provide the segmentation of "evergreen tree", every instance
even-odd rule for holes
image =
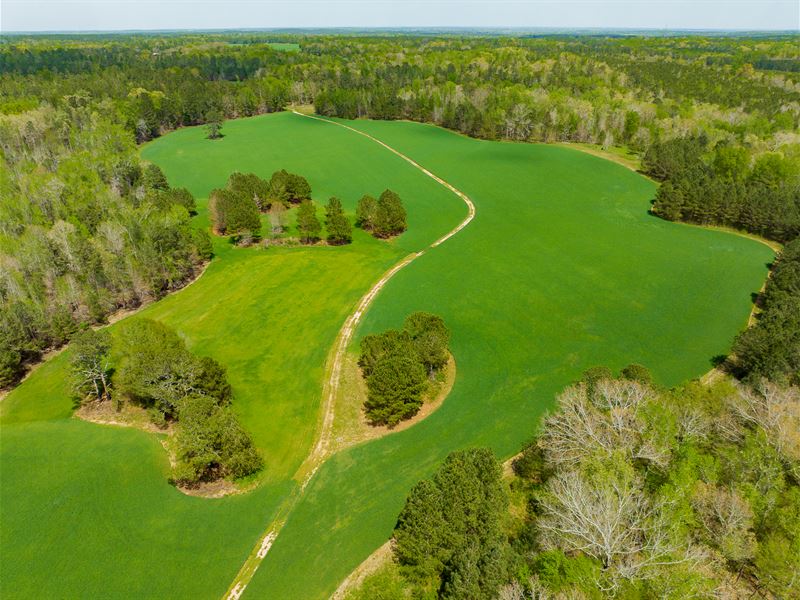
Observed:
[[[304,200],[300,205],[297,215],[297,228],[300,234],[302,240],[306,243],[312,243],[318,239],[321,231],[321,225],[316,215],[316,207],[311,200]]]
[[[331,197],[326,207],[326,218],[327,240],[331,245],[338,245],[350,243],[352,240],[352,229],[349,221],[344,214],[340,200],[335,197]]]
[[[400,197],[394,192],[387,189],[382,193],[377,202],[373,232],[378,237],[387,237],[401,233],[406,230],[406,212],[402,204]]]

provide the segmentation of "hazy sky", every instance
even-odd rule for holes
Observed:
[[[290,27],[567,27],[705,29],[800,29],[800,0],[517,0],[481,1],[435,0],[430,1],[348,0],[204,0],[0,0],[0,30],[7,31],[252,28]]]

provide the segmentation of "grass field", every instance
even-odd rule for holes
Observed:
[[[273,42],[268,44],[270,48],[278,51],[289,52],[296,52],[300,50],[300,46],[298,43],[280,42]]]
[[[588,366],[603,363],[616,368],[634,360],[651,366],[659,382],[669,385],[707,371],[711,357],[727,351],[732,335],[747,322],[751,293],[761,286],[772,251],[748,239],[664,222],[646,215],[654,184],[620,166],[572,149],[470,140],[433,127],[408,123],[355,122],[350,124],[380,138],[470,195],[479,211],[469,227],[402,270],[378,296],[357,335],[399,325],[409,311],[428,310],[442,314],[453,332],[452,351],[459,366],[454,390],[441,408],[419,425],[338,454],[321,468],[245,593],[245,598],[325,598],[349,572],[388,537],[407,490],[451,449],[486,443],[502,458],[517,451],[559,389]],[[279,167],[307,175],[319,203],[336,194],[351,212],[362,193],[378,194],[387,186],[399,192],[409,208],[409,232],[389,244],[361,235],[347,248],[233,249],[223,239],[215,242],[217,257],[200,281],[142,312],[176,328],[195,352],[212,356],[229,367],[239,414],[266,456],[264,482],[255,492],[222,500],[190,499],[168,486],[166,456],[154,435],[74,421],[64,381],[67,353],[44,365],[1,404],[3,432],[0,450],[3,560],[0,564],[0,594],[4,597],[219,597],[293,485],[290,477],[310,448],[317,421],[324,362],[338,329],[363,292],[394,262],[429,243],[461,220],[467,211],[458,198],[377,144],[343,128],[285,113],[225,123],[223,140],[206,141],[202,127],[180,130],[146,146],[141,153],[164,169],[172,185],[185,186],[202,199],[234,170],[268,175]],[[208,223],[202,209],[197,226]]]

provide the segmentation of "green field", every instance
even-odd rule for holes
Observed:
[[[244,598],[324,598],[358,562],[388,537],[408,488],[453,448],[489,444],[501,458],[517,452],[558,390],[589,366],[602,363],[616,368],[634,360],[651,366],[658,382],[669,385],[707,371],[711,357],[726,352],[733,334],[747,322],[751,292],[760,289],[772,251],[757,243],[737,236],[664,222],[646,214],[655,185],[618,165],[568,148],[476,141],[425,125],[360,121],[349,123],[385,141],[468,194],[477,205],[477,216],[466,229],[402,270],[378,296],[357,335],[399,325],[408,312],[427,309],[443,316],[453,332],[452,347],[459,371],[451,397],[429,419],[407,430],[336,455],[320,469],[247,590]],[[362,193],[378,194],[387,186],[399,192],[409,208],[409,232],[389,244],[361,234],[345,248],[235,249],[217,239],[216,259],[198,282],[141,313],[174,326],[196,353],[210,355],[228,366],[242,420],[264,452],[267,466],[261,486],[254,492],[221,501],[185,497],[167,484],[167,458],[154,435],[73,421],[64,382],[65,354],[45,365],[2,402],[1,502],[3,559],[0,565],[2,597],[220,597],[292,485],[291,476],[310,448],[317,421],[324,362],[339,327],[362,294],[393,263],[437,238],[464,218],[467,209],[457,197],[379,145],[346,129],[286,113],[225,123],[223,140],[207,141],[202,128],[183,129],[145,146],[142,155],[162,166],[173,186],[185,186],[202,199],[234,170],[267,175],[281,167],[308,176],[318,203],[336,194],[351,212]]]
[[[278,51],[289,52],[296,52],[300,50],[300,44],[296,43],[282,42],[272,42],[267,45],[271,48]]]

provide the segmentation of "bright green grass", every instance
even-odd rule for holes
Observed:
[[[197,283],[143,310],[141,316],[161,320],[175,328],[194,352],[215,358],[227,366],[235,394],[235,409],[263,452],[266,464],[260,488],[243,496],[218,501],[186,497],[167,484],[168,460],[156,437],[142,432],[95,425],[69,419],[73,408],[67,389],[68,350],[40,367],[0,405],[2,419],[0,529],[0,595],[4,598],[57,597],[220,597],[292,485],[291,477],[310,449],[317,422],[324,362],[339,328],[362,294],[397,259],[443,234],[467,212],[461,202],[411,166],[378,145],[335,126],[284,113],[226,124],[224,140],[206,141],[202,127],[182,130],[148,145],[142,154],[162,166],[172,184],[187,187],[200,198],[224,183],[232,170],[254,171],[265,177],[281,167],[308,175],[317,203],[336,193],[351,211],[361,193],[379,194],[386,185],[400,192],[413,214],[414,231],[388,244],[358,231],[351,247],[236,249],[221,238],[214,241],[217,256]],[[198,225],[204,225],[205,205],[201,202]]]
[[[452,350],[459,366],[454,390],[437,413],[410,429],[342,453],[323,466],[246,591],[245,598],[326,598],[352,569],[389,536],[408,489],[450,451],[464,446],[489,445],[502,459],[511,455],[533,434],[543,411],[552,405],[555,394],[589,366],[604,364],[617,369],[632,361],[650,365],[658,382],[669,386],[709,370],[711,357],[726,352],[733,336],[748,320],[750,293],[759,289],[773,254],[767,247],[741,237],[664,222],[646,214],[656,187],[646,179],[610,162],[566,148],[476,141],[420,124],[359,121],[351,124],[394,146],[471,196],[477,207],[477,217],[464,231],[401,271],[386,287],[368,313],[359,335],[399,325],[410,311],[427,310],[442,315],[452,331]]]

